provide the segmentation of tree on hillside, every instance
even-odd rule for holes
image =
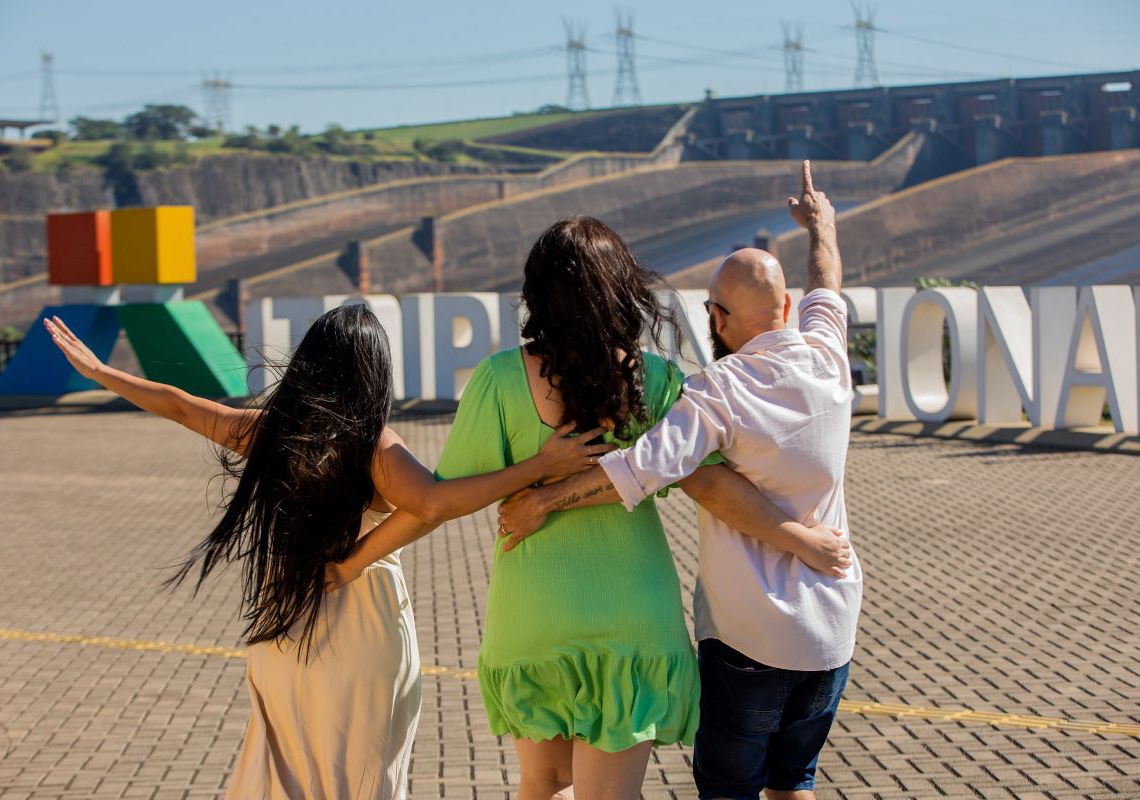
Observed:
[[[51,141],[53,147],[68,139],[65,131],[53,129],[38,130],[32,134],[32,139],[42,139]]]
[[[81,115],[70,119],[69,124],[75,132],[75,140],[98,140],[119,138],[122,132],[122,127],[120,123],[113,120],[88,118]]]
[[[344,128],[336,124],[330,124],[325,131],[323,135],[323,144],[326,151],[331,154],[345,154],[351,139]]]
[[[123,121],[123,126],[130,138],[140,140],[184,140],[195,123],[195,114],[189,107],[178,105],[146,105],[143,110],[128,117]]]
[[[314,154],[315,146],[312,141],[301,134],[298,126],[293,125],[280,136],[268,142],[267,148],[270,152],[279,153],[287,153],[301,157],[308,157]]]

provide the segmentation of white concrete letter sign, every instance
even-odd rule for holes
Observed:
[[[518,347],[521,343],[521,326],[525,316],[525,306],[520,295],[511,293],[498,294],[498,313],[500,332],[498,350],[506,350]]]
[[[1030,424],[1036,427],[1053,427],[1056,419],[1061,387],[1065,373],[1064,357],[1067,352],[1076,316],[1076,287],[1032,287],[1030,291],[1033,332],[1033,407],[1030,412]]]
[[[475,293],[471,294],[440,294],[434,296],[435,397],[442,399],[459,398],[474,367],[485,357],[495,352],[499,337],[499,313],[498,296],[493,293]]]
[[[1117,432],[1140,433],[1140,286],[1052,286],[1030,288],[1028,304],[1020,287],[948,288],[931,289],[850,287],[843,290],[851,326],[875,325],[877,383],[854,387],[853,413],[877,413],[883,419],[935,422],[977,418],[982,425],[1022,424],[1024,412],[1032,426],[1045,428],[1099,426],[1106,404]],[[490,353],[519,346],[525,309],[518,295],[507,293],[426,294],[257,299],[247,305],[246,349],[251,393],[269,390],[308,329],[322,313],[347,303],[368,303],[388,334],[392,355],[394,397],[458,400],[475,365]],[[711,361],[705,290],[659,291],[659,301],[677,315],[681,338],[664,329],[661,352],[690,374]],[[949,382],[943,375],[944,329],[948,334]],[[789,289],[794,304],[804,292]]]
[[[281,369],[314,321],[324,313],[342,304],[348,295],[335,295],[321,298],[265,299],[251,301],[247,308],[247,363],[249,367],[247,383],[251,392],[260,392],[268,389],[279,379]]]
[[[708,339],[708,317],[702,304],[709,297],[706,290],[658,290],[656,294],[661,305],[674,313],[680,332],[680,340],[676,338],[670,326],[665,326],[661,333],[664,351],[657,354],[676,363],[687,376],[702,369],[712,360],[710,343]],[[656,352],[657,348],[647,330],[642,337],[642,347],[649,352]]]
[[[905,396],[901,372],[904,368],[900,332],[908,301],[916,292],[911,288],[886,288],[878,291],[876,322],[876,363],[879,395],[878,400],[878,412],[880,417],[890,419],[912,419]]]
[[[1055,424],[1058,428],[1099,425],[1106,399],[1116,432],[1137,433],[1137,351],[1136,314],[1132,288],[1124,286],[1092,286],[1081,289],[1060,391]]]
[[[1022,408],[1031,416],[1034,412],[1033,375],[1033,322],[1030,307],[1020,287],[982,287],[978,293],[978,345],[980,349],[978,384],[978,422],[984,424],[1022,422]]]
[[[877,319],[877,291],[869,287],[844,288],[841,293],[848,306],[849,325],[868,325],[875,324]],[[852,399],[852,414],[874,414],[878,408],[879,387],[876,383],[855,386]]]
[[[971,288],[954,287],[925,290],[913,296],[907,304],[902,325],[902,378],[904,398],[912,415],[922,422],[939,423],[952,419],[973,419],[977,411],[977,293]],[[943,374],[942,357],[944,324],[949,334],[950,383],[948,387]]]
[[[393,383],[392,391],[394,399],[406,398],[404,337],[400,304],[397,298],[391,295],[368,295],[365,299],[370,308],[377,317],[387,335],[392,363]]]
[[[804,289],[790,288],[786,290],[790,300],[790,310],[788,319],[786,323],[788,328],[799,328],[799,305],[805,294]]]

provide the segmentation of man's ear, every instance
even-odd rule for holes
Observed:
[[[728,323],[728,318],[718,307],[715,311],[716,330],[718,335],[723,336],[726,330]]]
[[[790,314],[792,299],[790,294],[786,292],[785,295],[785,300],[783,312],[783,320],[785,324],[787,324]]]

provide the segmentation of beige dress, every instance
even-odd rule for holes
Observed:
[[[295,644],[258,643],[249,648],[247,679],[251,700],[251,712],[243,746],[226,794],[233,800],[304,798],[399,800],[406,798],[409,761],[421,705],[420,663],[410,599],[397,553],[371,565],[361,577],[327,596],[314,636],[314,648],[307,662],[298,659]],[[377,525],[384,515],[370,510],[362,521],[362,531]]]

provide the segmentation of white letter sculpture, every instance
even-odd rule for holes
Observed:
[[[1106,398],[1116,432],[1136,433],[1140,427],[1137,415],[1137,351],[1136,312],[1131,286],[1090,286],[1081,289],[1060,391],[1055,424],[1062,428],[1100,425]]]
[[[1029,303],[1020,287],[983,287],[978,292],[978,345],[980,349],[978,380],[978,421],[982,424],[998,424],[1022,421],[1022,408],[1032,417],[1035,406],[1033,360],[1033,319]]]
[[[977,293],[971,288],[955,287],[924,290],[913,296],[907,304],[902,327],[902,381],[904,398],[912,415],[922,422],[939,423],[952,419],[974,419],[977,414]],[[942,357],[944,323],[949,333],[950,385],[946,384],[943,374]]]

